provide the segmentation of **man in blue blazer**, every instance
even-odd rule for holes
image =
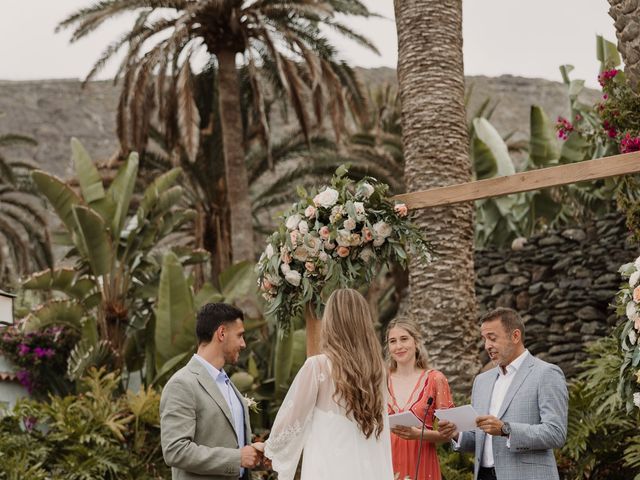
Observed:
[[[476,420],[477,429],[459,433],[455,425],[445,421],[440,422],[439,431],[446,437],[454,440],[454,446],[458,451],[475,452],[474,480],[559,480],[553,449],[562,447],[566,439],[568,402],[568,395],[564,375],[560,368],[532,356],[524,346],[524,324],[517,312],[507,308],[497,308],[481,318],[481,331],[487,353],[496,367],[477,376],[474,382],[472,393],[472,405],[480,415]]]

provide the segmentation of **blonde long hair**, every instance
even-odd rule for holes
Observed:
[[[427,354],[424,345],[424,340],[417,324],[413,320],[408,317],[403,316],[399,316],[389,322],[385,335],[385,352],[390,371],[393,372],[397,369],[397,362],[390,356],[388,349],[388,339],[389,333],[392,328],[400,328],[408,332],[415,342],[416,346],[415,365],[418,368],[425,370],[429,369]]]
[[[385,408],[383,392],[386,380],[386,370],[382,355],[382,350],[373,326],[373,320],[368,304],[362,295],[353,289],[338,289],[332,293],[326,304],[322,322],[322,350],[331,362],[332,376],[335,386],[334,400],[344,407],[348,416],[352,416],[367,439],[374,433],[377,439],[383,430],[383,413]]]

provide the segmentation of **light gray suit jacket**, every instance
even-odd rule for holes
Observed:
[[[231,411],[225,399],[206,368],[197,359],[192,358],[188,364],[173,375],[163,390],[160,403],[161,437],[162,450],[165,461],[172,469],[172,480],[223,480],[238,479],[240,475],[240,450]],[[251,432],[247,404],[240,392],[233,386],[234,391],[243,404],[245,424],[245,443],[251,442]]]
[[[522,480],[526,479],[547,480],[559,480],[553,449],[562,447],[566,439],[567,425],[568,395],[564,375],[560,368],[536,358],[528,353],[507,391],[497,417],[511,425],[510,448],[507,448],[507,437],[492,436],[492,443],[497,480]],[[476,376],[472,392],[472,405],[480,415],[488,415],[493,388],[499,371],[495,368]],[[477,479],[486,435],[481,429],[461,433],[458,450],[475,453],[474,479]]]

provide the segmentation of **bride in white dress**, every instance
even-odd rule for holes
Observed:
[[[302,450],[304,450],[301,480],[393,480],[389,426],[386,407],[386,371],[379,342],[375,334],[372,317],[366,300],[355,290],[341,289],[334,292],[328,299],[322,321],[322,353],[307,360],[297,375],[278,413],[265,448],[265,456],[269,458],[280,480],[293,480]]]

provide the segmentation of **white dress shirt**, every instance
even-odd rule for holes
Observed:
[[[498,374],[492,393],[489,411],[488,414],[497,417],[507,392],[518,370],[529,352],[526,350],[508,365],[505,373],[501,367],[498,367]],[[484,446],[480,466],[489,468],[494,466],[494,461],[492,439],[492,435],[486,434]],[[506,446],[509,447],[509,441]]]

